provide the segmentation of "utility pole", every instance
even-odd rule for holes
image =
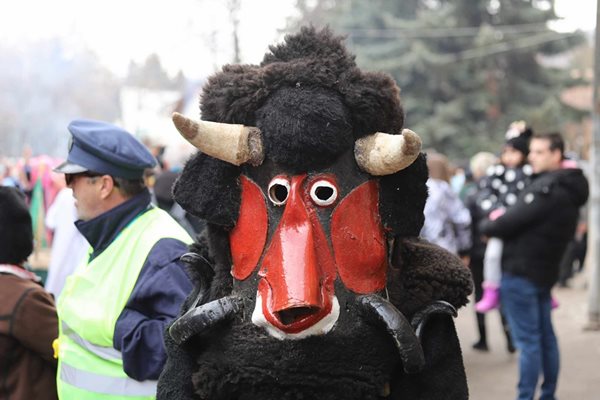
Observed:
[[[588,323],[583,329],[590,330],[600,330],[600,218],[600,31],[599,27],[600,23],[600,0],[597,0],[597,14],[595,34],[594,71],[592,116],[593,118],[593,131],[591,155],[591,169],[590,173],[591,183],[591,189],[590,210],[588,227],[589,231],[588,242],[588,250],[590,253],[588,259],[588,264],[591,268],[589,297]]]

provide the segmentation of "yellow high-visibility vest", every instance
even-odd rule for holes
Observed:
[[[113,347],[113,337],[116,323],[130,296],[151,248],[162,238],[173,238],[190,245],[192,238],[163,210],[153,208],[134,219],[103,252],[90,262],[80,266],[68,279],[58,300],[57,307],[60,322],[58,344],[58,364],[57,386],[60,399],[87,400],[139,400],[154,399],[156,395],[156,381],[136,381],[124,373],[121,353]]]

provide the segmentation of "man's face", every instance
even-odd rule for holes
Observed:
[[[538,173],[555,170],[560,168],[562,157],[560,150],[550,150],[550,140],[545,138],[533,138],[530,143],[529,163],[531,164],[534,173]]]
[[[73,195],[75,199],[75,203],[78,218],[84,221],[91,220],[102,213],[100,192],[101,180],[99,176],[90,176],[85,173],[81,174],[67,174],[66,176],[67,186],[73,190]]]

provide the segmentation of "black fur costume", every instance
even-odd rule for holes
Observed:
[[[299,34],[288,36],[283,44],[272,47],[260,65],[229,65],[210,79],[204,89],[201,101],[202,120],[255,126],[262,132],[265,148],[265,162],[258,167],[246,165],[238,167],[199,153],[188,162],[174,189],[176,200],[189,212],[208,221],[206,234],[190,249],[198,255],[187,258],[197,286],[184,305],[182,314],[194,307],[201,293],[199,305],[233,294],[243,297],[243,312],[178,345],[167,332],[166,342],[169,358],[158,385],[158,398],[162,400],[289,399],[467,399],[468,395],[462,357],[452,318],[445,314],[431,314],[419,333],[426,363],[420,372],[407,373],[392,337],[380,326],[362,315],[356,294],[346,288],[339,278],[335,280],[335,290],[340,306],[340,316],[331,332],[298,340],[278,340],[250,322],[258,276],[255,272],[243,282],[232,279],[229,233],[238,220],[241,201],[240,175],[249,176],[263,188],[274,173],[299,173],[336,172],[351,184],[375,178],[357,168],[353,155],[354,140],[375,132],[402,133],[403,119],[398,87],[388,75],[360,71],[340,40],[329,31],[304,28]],[[423,223],[423,209],[427,194],[427,170],[424,156],[420,155],[407,169],[378,178],[379,214],[386,234],[389,265],[386,276],[386,289],[378,294],[386,298],[409,320],[433,302],[442,299],[457,308],[464,305],[471,290],[470,276],[459,260],[442,249],[417,238]],[[272,209],[269,216],[269,237],[273,232],[278,210]],[[328,217],[319,214],[320,222],[329,229]]]

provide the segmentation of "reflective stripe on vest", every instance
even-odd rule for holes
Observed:
[[[150,400],[156,397],[156,381],[139,382],[127,375],[124,370],[122,353],[113,348],[115,325],[135,287],[136,282],[149,253],[158,241],[165,238],[173,238],[189,245],[193,240],[167,213],[159,209],[151,209],[134,219],[103,252],[90,262],[82,265],[69,277],[56,305],[60,319],[58,352],[59,356],[59,372],[57,376],[57,388],[60,400]]]
[[[122,353],[114,348],[95,345],[81,337],[75,332],[62,320],[62,325],[63,333],[76,343],[82,347],[86,349],[97,356],[107,360],[122,360]]]
[[[83,390],[110,395],[119,396],[154,396],[156,392],[157,381],[146,381],[140,382],[129,378],[113,377],[96,374],[78,369],[62,361],[60,369],[60,377],[63,382]]]

